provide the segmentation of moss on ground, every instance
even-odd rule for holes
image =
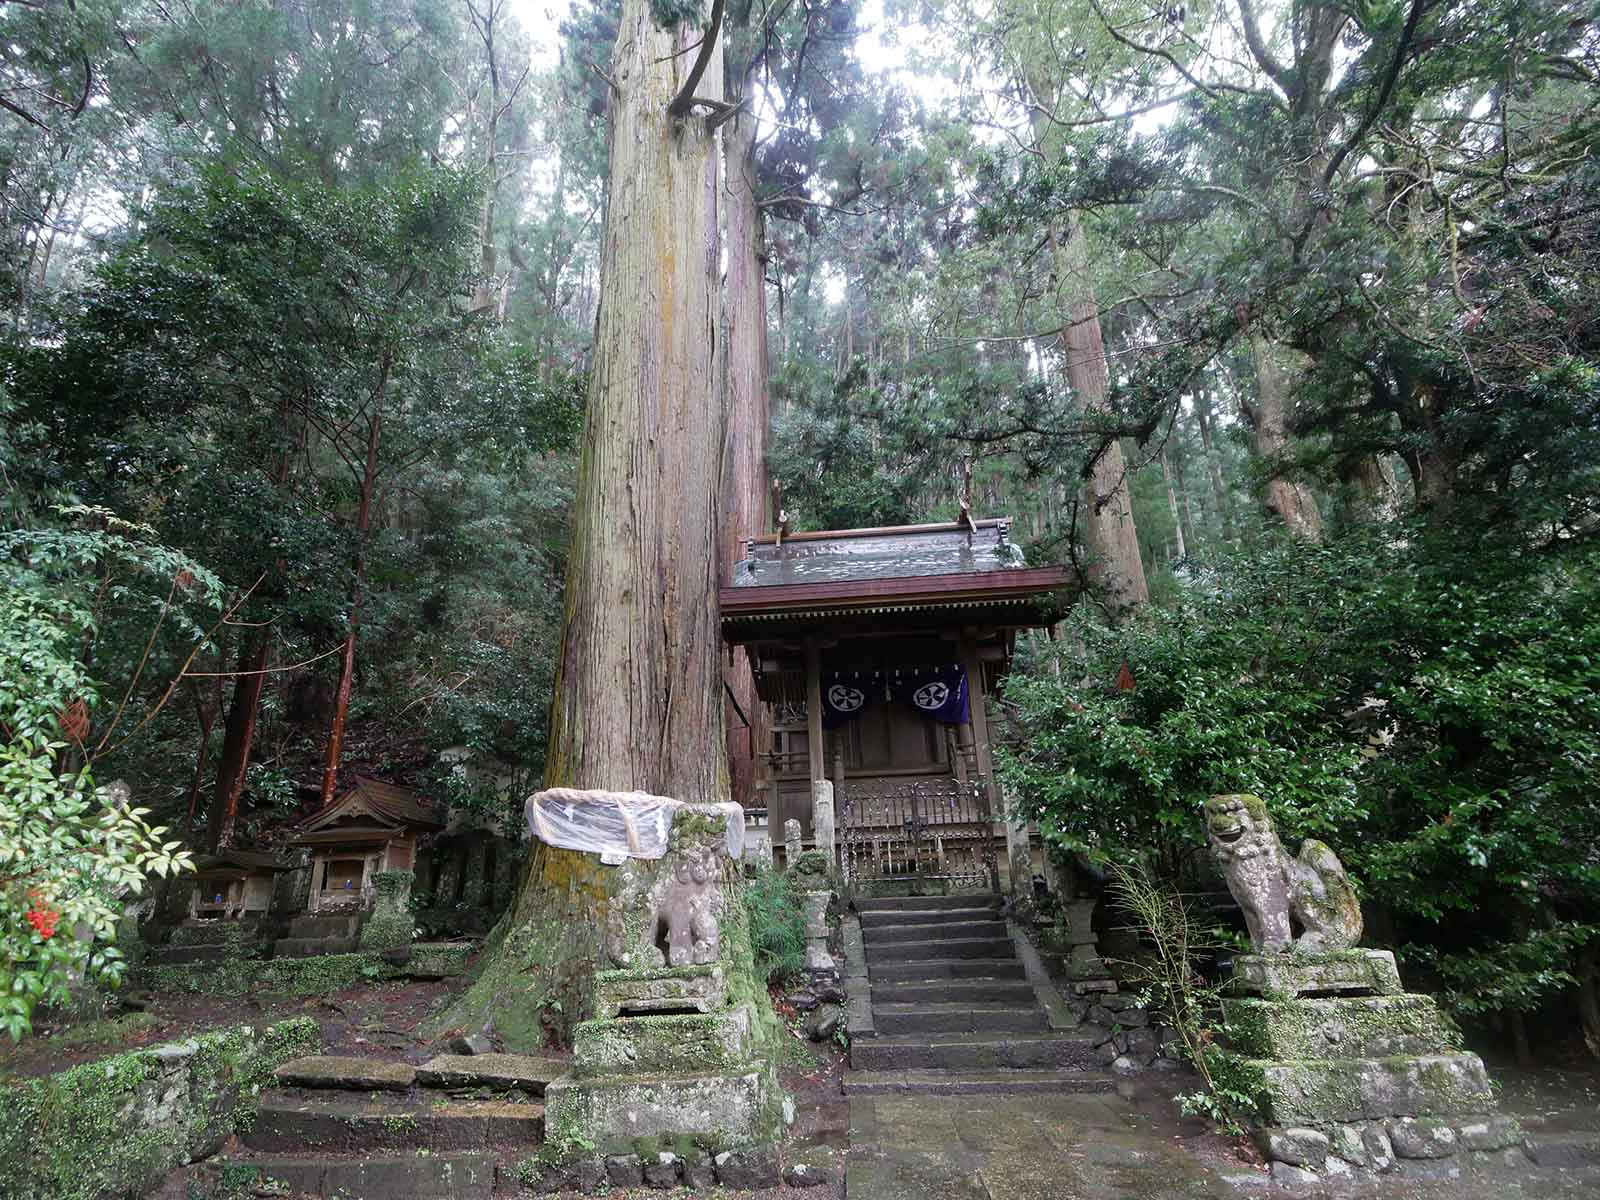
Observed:
[[[273,1082],[273,1070],[284,1061],[320,1050],[320,1032],[314,1019],[297,1017],[258,1031],[249,1027],[209,1033],[175,1045],[127,1052],[47,1077],[10,1083],[0,1090],[0,1195],[10,1200],[99,1200],[100,1196],[141,1196],[153,1189],[168,1170],[191,1157],[212,1151],[254,1114],[254,1095]]]
[[[143,967],[131,977],[137,986],[160,992],[183,992],[220,996],[237,996],[248,992],[304,996],[323,995],[362,983],[420,975],[442,977],[462,974],[469,950],[465,944],[417,944],[404,962],[391,961],[382,951],[366,950],[352,953],[266,960],[226,960],[189,964],[165,964]]]

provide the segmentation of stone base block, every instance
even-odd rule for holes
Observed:
[[[585,1144],[609,1153],[629,1152],[641,1138],[686,1139],[717,1145],[776,1144],[783,1127],[783,1096],[774,1072],[764,1065],[754,1064],[741,1071],[675,1075],[619,1075],[581,1078],[571,1075],[550,1082],[545,1094],[546,1137],[556,1154],[569,1141],[575,1156],[593,1152]]]
[[[574,1032],[574,1074],[582,1076],[609,1075],[630,1071],[651,1074],[691,1073],[735,1067],[748,1061],[754,1016],[749,1004],[723,1012],[633,1016],[592,1020],[579,1023]]]
[[[1282,1175],[1309,1187],[1396,1172],[1404,1178],[1420,1180],[1456,1178],[1464,1165],[1474,1170],[1525,1169],[1529,1163],[1520,1145],[1524,1134],[1515,1119],[1497,1114],[1449,1118],[1410,1117],[1326,1124],[1318,1128],[1266,1128],[1257,1131],[1257,1142],[1270,1164],[1274,1179]]]
[[[1374,993],[1380,995],[1397,995],[1403,992],[1393,954],[1389,951],[1357,949],[1320,954],[1283,954],[1243,955],[1234,959],[1233,990],[1243,994],[1300,996],[1333,993]]]
[[[603,1018],[629,1014],[715,1012],[725,1006],[727,991],[722,967],[715,964],[633,970],[610,970],[597,972],[594,978],[597,1013]]]
[[[1073,946],[1065,964],[1065,971],[1069,980],[1089,980],[1111,978],[1111,972],[1093,944],[1081,944]]]
[[[1332,1057],[1371,1058],[1452,1053],[1461,1050],[1460,1032],[1430,996],[1416,994],[1288,1000],[1230,999],[1222,1004],[1231,1048],[1249,1057],[1273,1060],[1323,1059]]]
[[[1451,1116],[1492,1111],[1496,1105],[1483,1062],[1475,1053],[1355,1059],[1306,1059],[1295,1061],[1250,1061],[1261,1070],[1264,1083],[1263,1115],[1271,1125],[1306,1126],[1381,1118],[1416,1116]]]

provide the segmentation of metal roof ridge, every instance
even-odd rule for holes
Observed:
[[[777,533],[760,534],[748,539],[751,543],[763,545],[787,544],[792,542],[864,537],[881,537],[901,534],[947,532],[970,532],[979,529],[1011,525],[1011,519],[1006,517],[976,519],[970,528],[964,521],[940,522],[910,525],[799,532],[784,535],[780,542]]]

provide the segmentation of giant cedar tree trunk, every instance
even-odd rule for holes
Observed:
[[[691,801],[721,801],[728,797],[717,593],[722,560],[720,521],[724,421],[716,363],[719,168],[715,136],[698,115],[674,121],[666,110],[695,58],[700,30],[655,28],[646,0],[625,0],[612,65],[609,186],[602,252],[600,309],[581,459],[546,771],[546,785],[645,790]],[[616,873],[590,855],[535,843],[514,906],[493,933],[477,981],[439,1023],[440,1028],[489,1025],[513,1048],[534,1048],[581,1014]],[[718,46],[697,93],[720,98],[723,73]]]
[[[725,127],[725,173],[727,269],[724,292],[727,432],[724,539],[727,571],[744,556],[745,540],[765,530],[768,487],[765,461],[769,420],[767,322],[761,218],[755,193],[755,117],[744,114]],[[726,730],[732,797],[744,805],[756,801],[755,757],[768,744],[769,726],[764,706],[759,702],[745,648],[734,648],[727,673],[732,698]]]
[[[1112,439],[1096,459],[1086,483],[1083,510],[1084,534],[1092,556],[1088,576],[1100,591],[1114,618],[1121,618],[1148,602],[1149,595],[1133,516],[1127,469],[1120,442]],[[1109,377],[1093,283],[1089,273],[1087,247],[1080,221],[1073,215],[1064,231],[1050,230],[1058,283],[1065,295],[1062,335],[1067,379],[1088,413],[1109,416]]]
[[[1295,537],[1314,542],[1322,540],[1322,519],[1310,489],[1288,476],[1284,462],[1290,446],[1287,417],[1294,387],[1305,371],[1300,365],[1284,361],[1291,352],[1270,342],[1260,334],[1251,334],[1257,376],[1257,399],[1255,405],[1243,405],[1253,430],[1253,449],[1266,465],[1269,472],[1265,492],[1265,506],[1281,520],[1286,530]]]

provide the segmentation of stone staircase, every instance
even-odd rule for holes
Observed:
[[[351,953],[359,948],[361,928],[369,914],[361,911],[334,915],[304,915],[294,918],[290,925],[287,937],[279,939],[273,943],[273,958],[304,957],[325,954]]]
[[[201,1165],[208,1182],[225,1194],[289,1194],[316,1197],[384,1197],[393,1200],[488,1200],[497,1189],[516,1188],[515,1164],[536,1152],[543,1141],[545,1085],[567,1068],[563,1061],[501,1054],[442,1056],[420,1066],[372,1059],[317,1056],[286,1063],[276,1071],[280,1086],[262,1094],[253,1122],[241,1133],[241,1150]]]
[[[942,1094],[1110,1091],[1115,1082],[1101,1070],[1094,1037],[1081,1033],[1046,979],[1019,956],[996,894],[935,896],[858,900],[857,905],[866,974],[850,978],[853,1014],[870,1006],[870,1020],[851,1020],[851,1068],[843,1087],[850,1096],[910,1092]],[[857,993],[869,988],[866,1006]]]
[[[155,965],[200,963],[252,955],[258,951],[263,933],[260,920],[215,920],[187,921],[173,930],[168,944],[151,947],[147,952],[147,961]]]

